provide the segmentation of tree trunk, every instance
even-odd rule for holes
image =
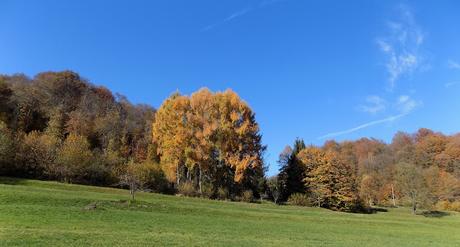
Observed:
[[[201,165],[199,165],[199,192],[202,196],[202,174]]]
[[[417,208],[416,202],[414,199],[413,201],[412,205],[413,203],[412,208],[412,212],[415,216]]]
[[[130,186],[131,200],[134,201],[135,199],[135,190],[134,185],[132,182]]]
[[[179,165],[177,165],[176,172],[176,183],[177,187],[179,187],[180,179]]]
[[[391,188],[392,198],[393,206],[396,207],[395,197],[394,188],[393,184],[391,184]]]
[[[189,168],[187,168],[186,177],[188,182],[191,182],[191,173]]]

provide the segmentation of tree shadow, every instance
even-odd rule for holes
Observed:
[[[374,207],[368,208],[370,207],[358,207],[360,208],[355,208],[351,210],[337,210],[331,209],[329,210],[344,212],[344,213],[359,214],[375,214],[384,212],[388,212],[388,210],[384,208]]]
[[[0,184],[13,185],[25,185],[26,183],[26,179],[17,178],[7,177],[1,177],[0,175]]]
[[[367,208],[363,209],[363,211],[359,213],[370,214],[375,214],[383,212],[388,212],[388,210],[384,208],[374,207],[370,208]]]
[[[419,214],[425,217],[432,218],[441,218],[447,216],[448,216],[451,214],[447,212],[438,211],[434,210],[436,211],[425,211]]]

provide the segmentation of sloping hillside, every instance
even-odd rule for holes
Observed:
[[[448,213],[429,217],[411,215],[410,210],[402,208],[370,215],[341,213],[321,209],[278,206],[271,204],[252,204],[216,201],[143,193],[139,193],[137,203],[128,203],[128,193],[124,190],[28,180],[0,178],[0,246],[170,246],[460,246],[460,214]]]

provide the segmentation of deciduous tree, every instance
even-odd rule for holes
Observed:
[[[421,168],[409,163],[399,163],[397,166],[397,185],[405,196],[410,202],[413,214],[415,214],[419,206],[424,206],[429,205],[430,201],[430,196],[426,181],[423,175]]]
[[[88,168],[91,164],[93,160],[93,155],[86,137],[74,134],[71,133],[66,139],[63,144],[59,151],[58,149],[56,162],[52,168],[53,174],[58,178],[67,182],[72,182],[73,179],[80,181],[84,181],[88,176]]]

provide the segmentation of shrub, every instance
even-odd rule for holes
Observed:
[[[197,195],[197,193],[192,182],[186,182],[181,184],[180,184],[178,188],[178,193],[184,196],[193,197]]]
[[[84,136],[73,134],[71,133],[66,139],[63,144],[60,148],[57,153],[56,164],[51,168],[51,172],[58,178],[67,182],[71,182],[75,177],[78,183],[85,180],[85,177],[88,173],[88,167],[93,163],[94,159],[93,155],[90,149],[90,145],[86,137]]]
[[[7,174],[13,170],[14,170],[12,165],[15,163],[13,161],[14,157],[14,143],[12,135],[8,129],[7,128],[6,124],[1,121],[0,122],[0,174]]]
[[[201,187],[201,196],[205,198],[209,198],[208,199],[212,198],[214,194],[214,190],[212,185],[207,183],[203,183]]]
[[[447,201],[440,201],[436,203],[435,208],[437,210],[450,210],[450,203]]]
[[[297,193],[293,193],[288,199],[288,204],[298,206],[311,206],[310,200],[309,199],[307,195],[305,194]]]
[[[460,201],[451,202],[447,201],[440,201],[436,203],[435,208],[437,210],[447,210],[460,212]]]
[[[460,212],[460,202],[458,201],[454,201],[456,202],[452,202],[450,205],[449,210]]]
[[[227,200],[229,197],[229,193],[227,188],[221,187],[217,190],[217,199],[222,200]]]
[[[96,153],[94,156],[94,160],[86,169],[87,174],[84,179],[88,183],[92,185],[97,185],[101,186],[108,185],[116,183],[117,179],[112,176],[112,172],[110,168],[103,161]]]
[[[23,136],[21,143],[20,148],[17,156],[18,162],[23,164],[23,171],[29,175],[36,178],[45,177],[45,173],[47,175],[53,174],[51,168],[55,162],[57,150],[59,149],[60,141],[59,139],[53,136],[47,134],[43,134],[37,131],[33,131]]]
[[[168,182],[159,164],[158,163],[146,161],[147,162],[140,163],[138,167],[138,175],[143,185],[143,190],[148,190],[156,192],[164,193],[168,193],[170,191],[169,187]]]
[[[241,197],[241,201],[249,203],[253,201],[254,198],[253,193],[251,190],[247,190],[243,192]]]

